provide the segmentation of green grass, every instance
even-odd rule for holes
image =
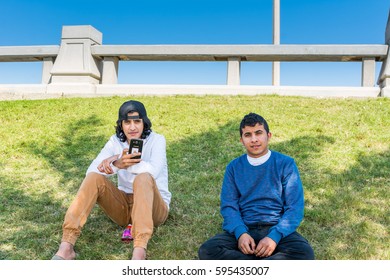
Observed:
[[[170,189],[173,195],[168,221],[156,230],[148,249],[148,259],[197,259],[197,248],[208,238],[221,231],[221,217],[219,213],[219,193],[226,163],[244,152],[239,140],[238,125],[243,116],[252,111],[261,114],[268,120],[272,133],[271,148],[294,157],[300,170],[305,190],[305,218],[299,230],[311,243],[318,259],[377,259],[390,260],[389,216],[390,158],[390,100],[385,98],[371,99],[323,99],[271,96],[175,96],[171,97],[135,97],[145,104],[152,122],[154,131],[166,135]],[[119,105],[130,98],[115,97],[111,98],[83,98],[28,101],[0,101],[0,259],[49,259],[57,249],[61,238],[61,226],[65,212],[74,197],[90,163],[113,133]],[[131,245],[122,244],[120,240],[122,228],[115,225],[96,205],[75,247],[80,259],[128,259],[131,254]]]

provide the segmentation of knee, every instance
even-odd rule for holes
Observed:
[[[151,174],[149,173],[141,173],[136,176],[133,183],[133,189],[136,190],[136,188],[141,187],[143,188],[147,187],[151,187],[153,186],[154,180]]]
[[[93,172],[91,172],[87,174],[84,180],[89,181],[97,181],[104,180],[105,178],[105,176],[101,174]]]
[[[82,183],[80,187],[80,189],[92,189],[90,188],[97,189],[101,189],[103,186],[103,189],[106,185],[106,180],[107,180],[105,176],[94,172],[91,172],[87,174]]]
[[[305,258],[303,259],[308,260],[314,260],[315,258],[315,256],[313,248],[308,244],[307,245],[304,251]]]
[[[209,260],[213,259],[212,256],[212,252],[216,251],[212,249],[211,249],[209,245],[210,242],[206,241],[206,242],[202,244],[198,250],[198,256],[200,260]]]
[[[307,242],[302,243],[299,249],[300,254],[299,259],[304,260],[314,260],[315,258],[315,256],[314,251],[309,242],[305,240]]]
[[[204,245],[203,243],[198,250],[198,256],[200,260],[207,260],[208,258],[208,253],[207,249]]]
[[[92,186],[96,186],[101,185],[103,184],[105,180],[105,176],[94,172],[89,172],[84,179],[82,185]]]

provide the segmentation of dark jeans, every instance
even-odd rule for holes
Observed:
[[[260,258],[253,255],[246,255],[239,250],[238,246],[238,242],[235,237],[235,236],[226,232],[218,234],[207,241],[199,248],[198,254],[200,260],[258,260],[262,259],[267,260],[314,260],[314,251],[306,239],[296,232],[293,233],[281,239],[272,255],[266,258]],[[254,239],[256,244],[269,233],[267,232],[271,226],[258,226],[253,228],[249,228],[249,235]]]

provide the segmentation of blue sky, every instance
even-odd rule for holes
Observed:
[[[272,0],[168,0],[164,1],[150,0],[146,1],[71,0],[48,1],[44,0],[9,0],[1,2],[0,46],[53,45],[60,45],[62,25],[91,25],[103,33],[103,44],[272,44]],[[390,6],[390,0],[280,0],[281,10],[281,44],[383,44],[386,24]],[[119,83],[186,84],[226,84],[226,62],[121,62],[119,68]],[[314,85],[359,86],[361,77],[361,63],[344,63],[310,62],[304,63],[290,62],[281,64],[281,85]],[[0,63],[0,84],[23,83],[40,83],[42,63]],[[243,62],[241,68],[241,85],[271,85],[271,62]],[[377,63],[377,76],[381,63]]]

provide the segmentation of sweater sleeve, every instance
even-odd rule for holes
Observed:
[[[293,159],[292,159],[283,167],[282,186],[283,190],[282,194],[283,206],[283,213],[277,224],[271,228],[269,233],[267,236],[274,240],[277,243],[279,243],[280,239],[287,236],[292,233],[297,229],[301,222],[303,218],[304,208],[304,199],[302,183],[300,177],[298,169]]]
[[[231,234],[234,234],[237,240],[244,233],[248,232],[248,228],[244,223],[241,215],[240,210],[239,204],[240,194],[236,186],[234,179],[234,171],[232,167],[232,163],[230,163],[226,169],[222,186],[221,197],[221,214],[223,217],[223,229]]]

